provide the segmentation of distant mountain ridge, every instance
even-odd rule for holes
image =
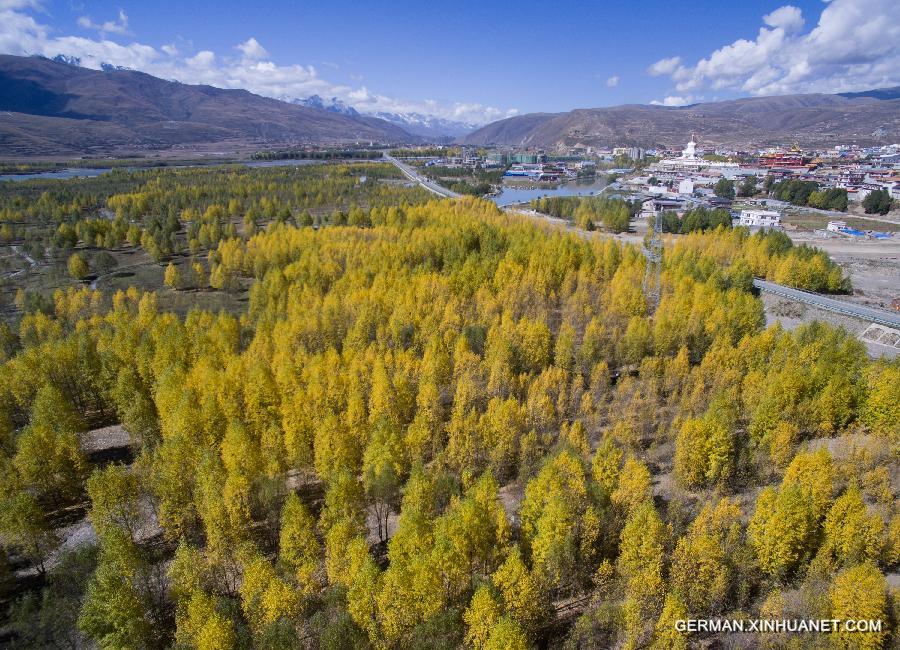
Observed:
[[[286,98],[285,101],[292,104],[299,105],[345,115],[354,116],[358,116],[361,114],[355,109],[336,97],[333,97],[326,102],[322,97],[316,94],[304,99],[296,98]]]
[[[334,96],[327,101],[317,94],[306,98],[284,98],[288,103],[320,109],[336,113],[353,116],[366,115],[387,121],[400,127],[409,133],[433,140],[448,140],[465,135],[477,129],[481,125],[448,119],[416,112],[395,112],[379,111],[362,113]]]
[[[900,86],[854,93],[793,95],[749,98],[676,107],[648,105],[623,105],[604,108],[580,109],[562,113],[537,113],[520,115],[491,123],[459,139],[462,144],[551,148],[567,146],[609,147],[614,146],[669,147],[682,145],[691,132],[696,132],[706,146],[742,147],[775,145],[796,142],[808,146],[823,146],[840,143],[867,145],[900,142]]]
[[[435,116],[415,112],[405,113],[375,112],[370,115],[395,124],[410,133],[432,139],[437,138],[453,138],[463,136],[476,130],[480,125],[472,123],[451,120]]]
[[[321,108],[290,104],[237,89],[226,89],[166,81],[138,71],[109,68],[99,71],[79,67],[76,60],[56,61],[44,58],[0,55],[0,155],[13,156],[102,154],[161,150],[177,147],[230,143],[245,146],[296,146],[306,144],[351,144],[356,142],[393,144],[410,143],[422,140],[390,122],[352,112],[339,113]]]

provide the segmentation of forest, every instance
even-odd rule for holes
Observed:
[[[729,210],[722,208],[709,209],[703,206],[685,211],[681,218],[673,211],[665,211],[662,215],[662,231],[669,233],[687,233],[702,230],[714,229],[720,226],[731,228],[732,220]]]
[[[815,181],[804,181],[797,179],[792,179],[770,184],[767,188],[773,197],[783,201],[787,201],[795,205],[806,206],[821,209],[841,211],[846,212],[848,207],[848,197],[847,190],[842,188],[833,188],[821,190]],[[768,182],[772,177],[766,177]]]
[[[838,648],[891,648],[900,600],[888,581],[900,564],[900,521],[894,481],[900,426],[900,362],[872,361],[852,334],[825,324],[767,328],[753,276],[814,290],[845,291],[850,282],[826,255],[777,235],[720,227],[666,240],[658,308],[650,314],[641,288],[646,259],[640,248],[598,236],[587,237],[500,211],[493,203],[473,198],[429,202],[415,189],[373,182],[392,168],[365,164],[319,169],[219,169],[133,173],[79,182],[48,192],[3,196],[0,216],[12,242],[28,237],[65,249],[140,247],[160,266],[178,251],[200,262],[215,292],[247,291],[239,311],[193,309],[182,315],[159,307],[166,288],[103,292],[72,280],[38,308],[21,301],[14,319],[0,325],[0,529],[8,636],[17,647],[184,648],[684,648],[717,638],[679,632],[674,621],[691,617],[881,619],[881,630],[834,634],[826,641]],[[100,453],[86,444],[99,429],[120,426],[129,443],[117,453]],[[822,636],[771,634],[769,647],[820,648]],[[62,534],[83,514],[93,535],[77,540]]]
[[[605,232],[614,233],[628,232],[630,225],[630,220],[639,212],[641,205],[639,201],[630,201],[602,196],[590,197],[554,196],[531,200],[530,206],[533,210],[571,221],[583,230],[594,231],[600,224]]]
[[[62,275],[86,282],[114,279],[119,275],[132,278],[139,288],[161,288],[162,272],[156,280],[144,282],[139,275],[159,264],[172,264],[180,277],[176,288],[206,292],[194,299],[210,298],[209,306],[225,302],[206,290],[217,280],[208,273],[207,254],[222,238],[248,237],[272,221],[316,228],[327,224],[366,223],[371,207],[384,208],[425,201],[430,195],[419,187],[409,187],[394,167],[385,164],[357,163],[291,165],[255,168],[243,165],[142,170],[117,170],[95,177],[75,181],[45,180],[6,183],[0,197],[0,274],[0,309],[16,295],[16,301],[50,308],[53,289],[71,286]],[[21,258],[29,256],[42,273],[26,274]]]

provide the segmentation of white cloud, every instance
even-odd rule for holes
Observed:
[[[612,88],[618,86],[620,79],[619,75],[615,75],[610,77],[606,81],[606,86]]]
[[[0,11],[13,10],[18,10],[30,8],[35,9],[39,8],[39,4],[38,0],[0,0]]]
[[[238,49],[242,52],[244,57],[251,60],[259,60],[267,58],[270,54],[268,52],[253,36],[246,41],[235,46]]]
[[[662,101],[654,100],[650,102],[653,105],[672,107],[679,107],[695,103],[702,99],[702,97],[695,97],[692,95],[677,96],[671,95],[665,97]]]
[[[799,31],[804,25],[804,20],[800,9],[791,5],[785,5],[764,16],[763,21],[765,24],[773,28],[782,28],[786,31]]]
[[[740,39],[718,49],[692,66],[681,65],[679,57],[664,59],[650,66],[648,73],[669,75],[675,83],[675,90],[681,94],[699,89],[728,90],[755,95],[770,95],[819,92],[832,93],[898,85],[900,81],[900,4],[895,0],[834,0],[824,6],[816,26],[807,33],[803,33],[804,20],[800,9],[790,5],[782,6],[763,17],[763,24],[754,40]]]
[[[83,28],[97,31],[102,35],[109,34],[126,35],[130,35],[128,27],[128,15],[120,8],[117,21],[106,21],[100,24],[96,23],[88,16],[82,16],[78,18],[78,25]]]
[[[674,57],[661,59],[648,67],[648,73],[653,76],[670,75],[678,68],[681,61],[680,57],[676,56]]]
[[[506,110],[478,103],[446,102],[429,99],[419,101],[396,98],[376,93],[363,86],[336,84],[320,77],[315,67],[296,64],[280,65],[273,62],[264,47],[253,36],[235,46],[236,55],[218,54],[210,50],[195,51],[189,42],[180,43],[182,50],[172,44],[164,44],[158,48],[137,42],[121,44],[105,38],[106,33],[123,35],[128,26],[127,16],[121,11],[119,20],[97,25],[89,18],[91,28],[101,33],[99,39],[67,35],[55,35],[53,29],[35,19],[32,14],[41,7],[36,0],[0,0],[0,53],[19,55],[39,55],[51,58],[60,55],[78,58],[83,66],[98,70],[103,63],[139,70],[161,78],[225,88],[242,88],[258,94],[279,99],[307,97],[314,94],[330,98],[334,96],[364,113],[385,112],[419,113],[476,124],[480,124],[517,114],[515,109]]]

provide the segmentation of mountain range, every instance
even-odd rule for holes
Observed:
[[[451,142],[454,138],[463,136],[479,128],[479,124],[450,120],[432,115],[428,115],[416,112],[395,112],[379,111],[366,113],[367,115],[381,119],[394,124],[402,128],[407,132],[430,140]],[[295,104],[351,116],[357,116],[362,115],[358,110],[335,97],[325,101],[320,95],[313,95],[306,98],[285,98],[284,101]]]
[[[213,147],[220,151],[310,145],[348,145],[373,142],[385,145],[456,141],[468,145],[553,148],[580,146],[607,147],[613,146],[670,147],[682,145],[693,131],[706,146],[739,148],[796,143],[806,146],[825,146],[841,143],[866,145],[900,142],[900,87],[841,94],[813,94],[750,98],[673,107],[634,104],[601,108],[578,109],[562,113],[531,113],[500,120],[482,127],[423,114],[383,112],[366,115],[336,98],[267,98],[245,91],[167,81],[136,71],[105,65],[100,71],[81,67],[76,59],[0,55],[0,157],[132,154],[173,149],[190,151]]]
[[[245,147],[295,146],[304,144],[409,143],[421,140],[393,123],[375,117],[336,112],[317,107],[292,104],[236,89],[224,89],[166,81],[141,72],[108,67],[102,71],[75,66],[76,61],[56,61],[44,58],[0,55],[0,156],[70,155],[128,153],[210,145]]]
[[[750,98],[673,107],[650,105],[625,105],[602,108],[579,109],[562,113],[530,113],[493,122],[459,139],[462,144],[547,148],[579,146],[610,147],[614,146],[669,147],[682,145],[693,131],[707,145],[739,148],[783,144],[796,142],[806,146],[825,146],[840,143],[867,145],[900,142],[900,87],[854,93],[832,94],[808,94]]]
[[[336,97],[333,97],[329,100],[325,100],[320,96],[316,94],[306,98],[285,98],[282,100],[289,103],[318,109],[349,116],[359,116],[360,114],[357,110]]]

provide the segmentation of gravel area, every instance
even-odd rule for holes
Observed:
[[[126,447],[130,447],[133,443],[130,434],[120,425],[112,425],[83,433],[81,437],[81,445],[84,452],[89,454],[106,450]]]

